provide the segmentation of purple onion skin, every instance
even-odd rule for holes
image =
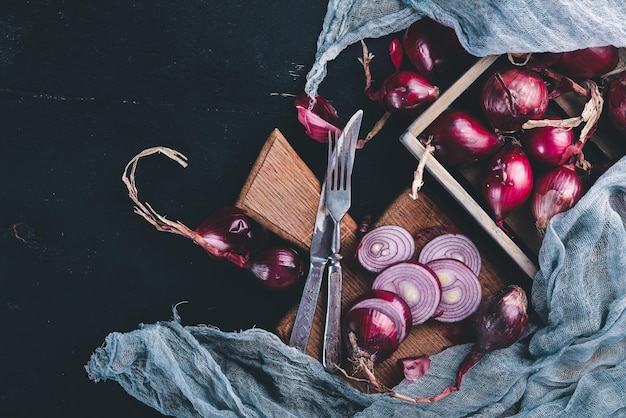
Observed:
[[[290,248],[282,247],[269,247],[251,255],[249,263],[249,269],[260,281],[267,288],[276,290],[289,288],[299,282],[302,278],[304,274],[304,264],[298,252]]]
[[[482,188],[483,196],[492,210],[496,223],[501,226],[505,217],[511,212],[521,206],[530,197],[533,186],[533,175],[530,162],[519,142],[515,141],[505,145],[503,149],[491,158],[485,175],[483,179]]]
[[[378,100],[388,112],[395,113],[414,114],[419,111],[438,98],[439,94],[439,89],[417,73],[409,71],[398,71],[386,78],[378,91],[370,97],[374,100]]]
[[[519,131],[524,123],[529,120],[542,118],[548,107],[548,89],[539,75],[532,71],[521,68],[510,68],[492,74],[486,79],[481,92],[481,108],[496,131],[506,133]]]
[[[613,126],[623,135],[626,136],[626,72],[622,72],[619,76],[610,83],[608,94],[608,101],[607,105],[609,117]]]
[[[574,131],[570,128],[545,126],[531,129],[524,131],[521,137],[522,144],[529,158],[536,163],[546,166],[556,166],[564,163],[570,155],[566,152],[574,143]]]
[[[266,246],[269,238],[269,233],[265,228],[250,218],[248,216],[244,210],[236,207],[224,207],[214,212],[197,227],[195,231],[202,239],[198,240],[198,244],[204,247],[207,246],[211,249],[205,249],[209,255],[213,256],[217,253],[232,253],[241,255],[245,255],[258,250]]]
[[[557,167],[539,177],[535,182],[534,188],[531,199],[531,208],[538,232],[543,235],[550,219],[557,214],[566,211],[576,204],[582,195],[583,191],[583,186],[581,180],[572,164],[565,164]]]
[[[473,317],[472,325],[476,334],[476,341],[470,352],[459,367],[455,383],[457,389],[460,385],[463,375],[486,354],[492,351],[508,347],[520,339],[526,329],[528,321],[527,308],[528,304],[526,294],[520,286],[511,285],[497,291],[483,300]]]
[[[475,162],[488,158],[497,152],[504,144],[504,139],[494,133],[473,115],[467,111],[459,110],[448,110],[438,117],[428,129],[425,134],[435,148],[435,155],[442,163],[450,165],[457,165]]]
[[[586,48],[562,53],[560,57],[552,67],[556,71],[573,78],[597,78],[612,70],[617,66],[619,59],[619,50],[615,46],[609,45],[607,46]]]
[[[443,73],[459,65],[469,58],[469,54],[463,49],[453,28],[445,26],[429,18],[423,18],[413,23],[405,32],[402,41],[403,48],[408,58],[416,68],[418,72],[428,80],[432,82],[436,74]]]
[[[307,136],[319,142],[326,143],[328,142],[329,133],[338,137],[341,133],[343,125],[340,120],[337,112],[333,105],[328,100],[321,96],[317,96],[314,105],[310,109],[311,99],[306,93],[303,93],[296,98],[294,104],[298,113],[298,121],[305,127]]]

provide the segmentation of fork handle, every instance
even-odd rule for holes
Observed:
[[[342,267],[340,261],[342,257],[337,253],[330,256],[330,262],[328,278],[328,294],[326,318],[323,349],[323,364],[326,370],[332,372],[336,372],[341,360],[341,338],[340,333],[341,311],[342,289]]]

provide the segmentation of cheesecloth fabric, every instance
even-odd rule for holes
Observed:
[[[328,62],[333,60],[348,46],[362,39],[375,38],[401,31],[420,18],[426,16],[454,28],[461,43],[468,52],[477,57],[512,52],[561,52],[596,46],[612,45],[626,48],[626,2],[621,0],[435,0],[330,0],[317,45],[315,61],[307,75],[305,90],[313,98],[326,75]]]
[[[539,271],[533,283],[531,301],[539,317],[525,337],[513,346],[488,354],[466,374],[460,390],[434,404],[413,404],[380,394],[363,394],[338,377],[326,373],[319,362],[282,343],[274,334],[259,328],[235,333],[225,332],[206,326],[182,326],[177,315],[170,321],[141,326],[133,332],[108,334],[103,346],[97,349],[85,367],[91,380],[115,380],[131,395],[164,414],[179,417],[456,417],[469,416],[492,417],[508,416],[527,417],[593,417],[626,416],[626,227],[626,156],[606,172],[572,209],[555,217],[548,226],[539,257]],[[433,356],[429,373],[415,382],[402,383],[395,388],[398,392],[412,396],[432,396],[453,382],[457,366],[470,349],[470,345],[458,345]]]

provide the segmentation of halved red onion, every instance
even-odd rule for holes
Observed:
[[[400,296],[406,303],[411,311],[412,321],[414,325],[423,323],[432,317],[436,312],[442,297],[441,289],[441,285],[437,276],[430,268],[423,264],[414,262],[403,262],[389,267],[381,272],[376,278],[372,284],[372,289],[384,290],[392,292]]]
[[[579,200],[582,194],[583,190],[582,182],[575,169],[572,164],[566,164],[558,167],[544,174],[537,179],[532,195],[531,202],[531,209],[536,222],[536,227],[540,235],[544,233],[550,219],[556,215],[569,209]]]
[[[533,185],[533,175],[530,163],[519,142],[513,141],[500,150],[490,161],[483,179],[482,188],[483,195],[493,213],[497,225],[502,227],[504,219],[508,214],[523,204],[531,194]]]
[[[394,292],[378,289],[373,289],[354,302],[352,309],[368,308],[380,310],[392,319],[396,327],[398,334],[398,338],[400,342],[405,339],[409,329],[412,325],[412,318],[410,308],[402,297]]]
[[[524,123],[532,119],[541,119],[547,110],[548,102],[548,90],[543,80],[536,72],[520,68],[511,68],[501,71],[496,71],[485,80],[481,93],[481,108],[496,131],[503,132],[514,132],[520,130]]]
[[[435,120],[424,133],[424,137],[428,138],[435,149],[435,156],[445,164],[454,165],[475,162],[489,157],[499,150],[504,144],[504,139],[493,132],[481,121],[476,116],[465,110],[454,109],[446,111]]]
[[[479,306],[482,296],[482,292],[481,285],[477,277],[470,268],[460,261],[455,259],[438,259],[430,261],[427,265],[437,274],[442,287],[442,296],[435,319],[442,322],[457,322],[469,317]]]
[[[413,255],[415,251],[415,243],[413,237],[405,228],[395,225],[383,225],[369,231],[364,235],[359,244],[356,253],[358,259],[362,266],[369,271],[374,272],[379,272],[389,266],[398,262],[409,260]]]
[[[344,343],[352,359],[361,365],[365,359],[366,363],[374,363],[382,361],[390,357],[397,349],[400,343],[404,340],[411,325],[411,319],[410,312],[404,301],[398,296],[390,292],[379,290],[374,290],[362,296],[344,315],[342,322],[342,331]],[[399,317],[399,311],[407,312],[402,321]]]
[[[418,257],[418,262],[423,263],[427,263],[433,260],[443,258],[451,258],[459,260],[468,266],[474,273],[477,277],[479,275],[482,263],[481,256],[475,244],[465,235],[449,233],[438,236],[429,241],[422,249]]]
[[[612,70],[616,67],[619,61],[619,50],[615,46],[607,45],[609,46],[594,47],[586,48],[562,53],[552,68],[557,71],[567,76],[575,78],[594,78],[599,77]]]

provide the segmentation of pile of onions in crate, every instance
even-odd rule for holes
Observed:
[[[374,364],[389,358],[398,348],[412,326],[418,326],[429,320],[451,323],[469,319],[477,337],[474,348],[460,369],[454,386],[447,387],[445,393],[434,399],[404,399],[416,402],[435,401],[458,389],[463,374],[487,352],[510,345],[520,337],[525,329],[527,321],[526,308],[527,304],[525,292],[517,286],[508,286],[483,300],[479,278],[482,262],[478,249],[467,236],[451,232],[442,227],[434,227],[418,232],[415,237],[404,228],[396,225],[382,225],[366,233],[359,243],[356,254],[358,261],[364,269],[376,274],[369,291],[353,302],[344,314],[342,326],[343,339],[351,360],[356,366],[355,372],[363,373],[374,387],[398,397],[393,391],[383,387],[377,380],[374,373]],[[406,378],[413,379],[427,372],[430,359],[420,357],[403,360]],[[444,231],[429,240],[422,247],[416,257],[416,240],[438,230]],[[502,334],[510,337],[501,340]]]

